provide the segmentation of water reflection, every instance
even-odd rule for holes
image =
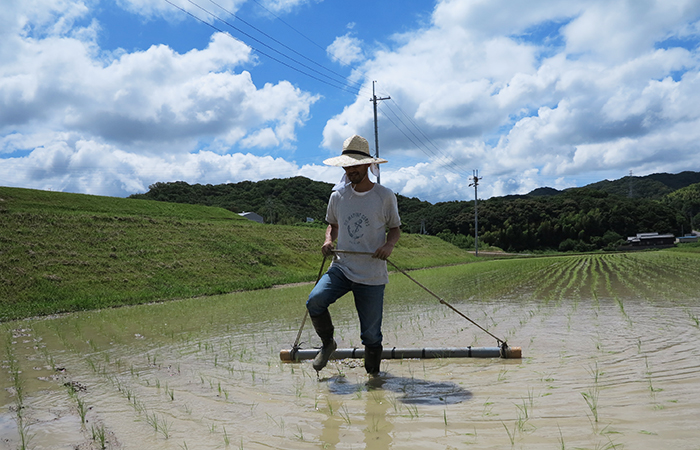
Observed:
[[[471,393],[455,383],[424,380],[413,378],[394,376],[388,373],[383,372],[377,377],[371,378],[363,383],[351,383],[345,376],[334,376],[327,379],[329,392],[339,395],[351,395],[363,390],[382,390],[400,394],[398,400],[405,404],[420,405],[446,405],[459,403],[473,398]]]

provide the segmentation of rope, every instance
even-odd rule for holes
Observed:
[[[290,355],[292,362],[295,358],[295,354],[300,348],[300,340],[303,329],[305,325],[306,320],[308,316],[308,309],[305,309],[305,313],[301,323],[301,325],[291,350]],[[328,257],[324,256],[314,287],[319,282],[322,275],[324,266],[327,258]]]
[[[442,304],[446,306],[459,315],[495,339],[501,348],[503,353],[507,347],[506,341],[499,338],[478,324],[470,318],[458,310],[446,301],[430,290],[412,277],[402,269],[388,259],[386,261],[396,269],[434,297]],[[340,250],[333,250],[334,253],[358,254],[361,255],[373,255],[373,253],[367,252],[344,251]]]

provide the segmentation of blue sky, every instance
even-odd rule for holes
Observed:
[[[481,176],[480,198],[527,192],[542,186],[565,188],[623,176],[700,169],[700,3],[694,0],[507,1],[503,0],[386,1],[274,0],[12,0],[4,2],[0,25],[0,185],[114,196],[145,192],[151,183],[182,180],[191,183],[214,184],[300,176],[335,183],[343,172],[321,162],[339,153],[344,139],[355,133],[365,136],[374,148],[371,95],[374,80],[378,96],[392,99],[379,102],[380,154],[390,162],[382,166],[382,183],[400,194],[433,202],[474,199],[469,177],[476,168]]]

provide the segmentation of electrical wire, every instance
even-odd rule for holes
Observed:
[[[298,56],[340,78],[339,82],[344,83],[348,80],[348,85],[353,86],[359,90],[363,87],[361,83],[349,81],[345,76],[334,71],[311,59],[297,51],[260,29],[251,24],[239,16],[220,5],[213,0],[209,0],[209,2],[215,5],[225,12],[269,39]],[[187,0],[191,3],[194,3],[190,0]],[[321,47],[317,44],[318,47]]]
[[[453,159],[440,150],[438,147],[433,144],[435,151],[430,148],[413,130],[414,129],[425,136],[425,135],[415,122],[411,121],[412,127],[409,127],[387,104],[387,108],[391,111],[394,116],[401,124],[413,137],[412,139],[401,127],[399,127],[383,109],[384,104],[380,107],[385,114],[385,116],[411,143],[418,149],[442,165],[442,166],[460,176],[464,176],[467,174],[455,164]]]
[[[328,81],[322,79],[277,58],[253,46],[246,44],[258,53],[291,69],[297,72],[307,76],[315,80],[335,88],[341,90],[357,95],[359,90],[347,84],[343,86],[339,86]],[[234,26],[198,5],[190,0],[187,1],[214,18],[236,30],[278,54],[311,71],[316,73],[337,83],[337,81],[322,73],[294,59],[275,49],[256,38]],[[207,22],[181,7],[168,0],[164,1],[193,18],[217,31],[233,37],[220,28],[213,24]]]

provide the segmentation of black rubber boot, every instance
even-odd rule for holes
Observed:
[[[378,376],[380,371],[380,367],[382,356],[383,347],[380,345],[371,347],[365,346],[365,368],[367,372],[370,376]]]
[[[317,372],[321,370],[326,366],[328,361],[338,346],[333,338],[334,330],[330,314],[327,309],[324,313],[316,317],[311,317],[312,323],[316,332],[322,341],[322,347],[316,356],[313,361],[313,367]]]

